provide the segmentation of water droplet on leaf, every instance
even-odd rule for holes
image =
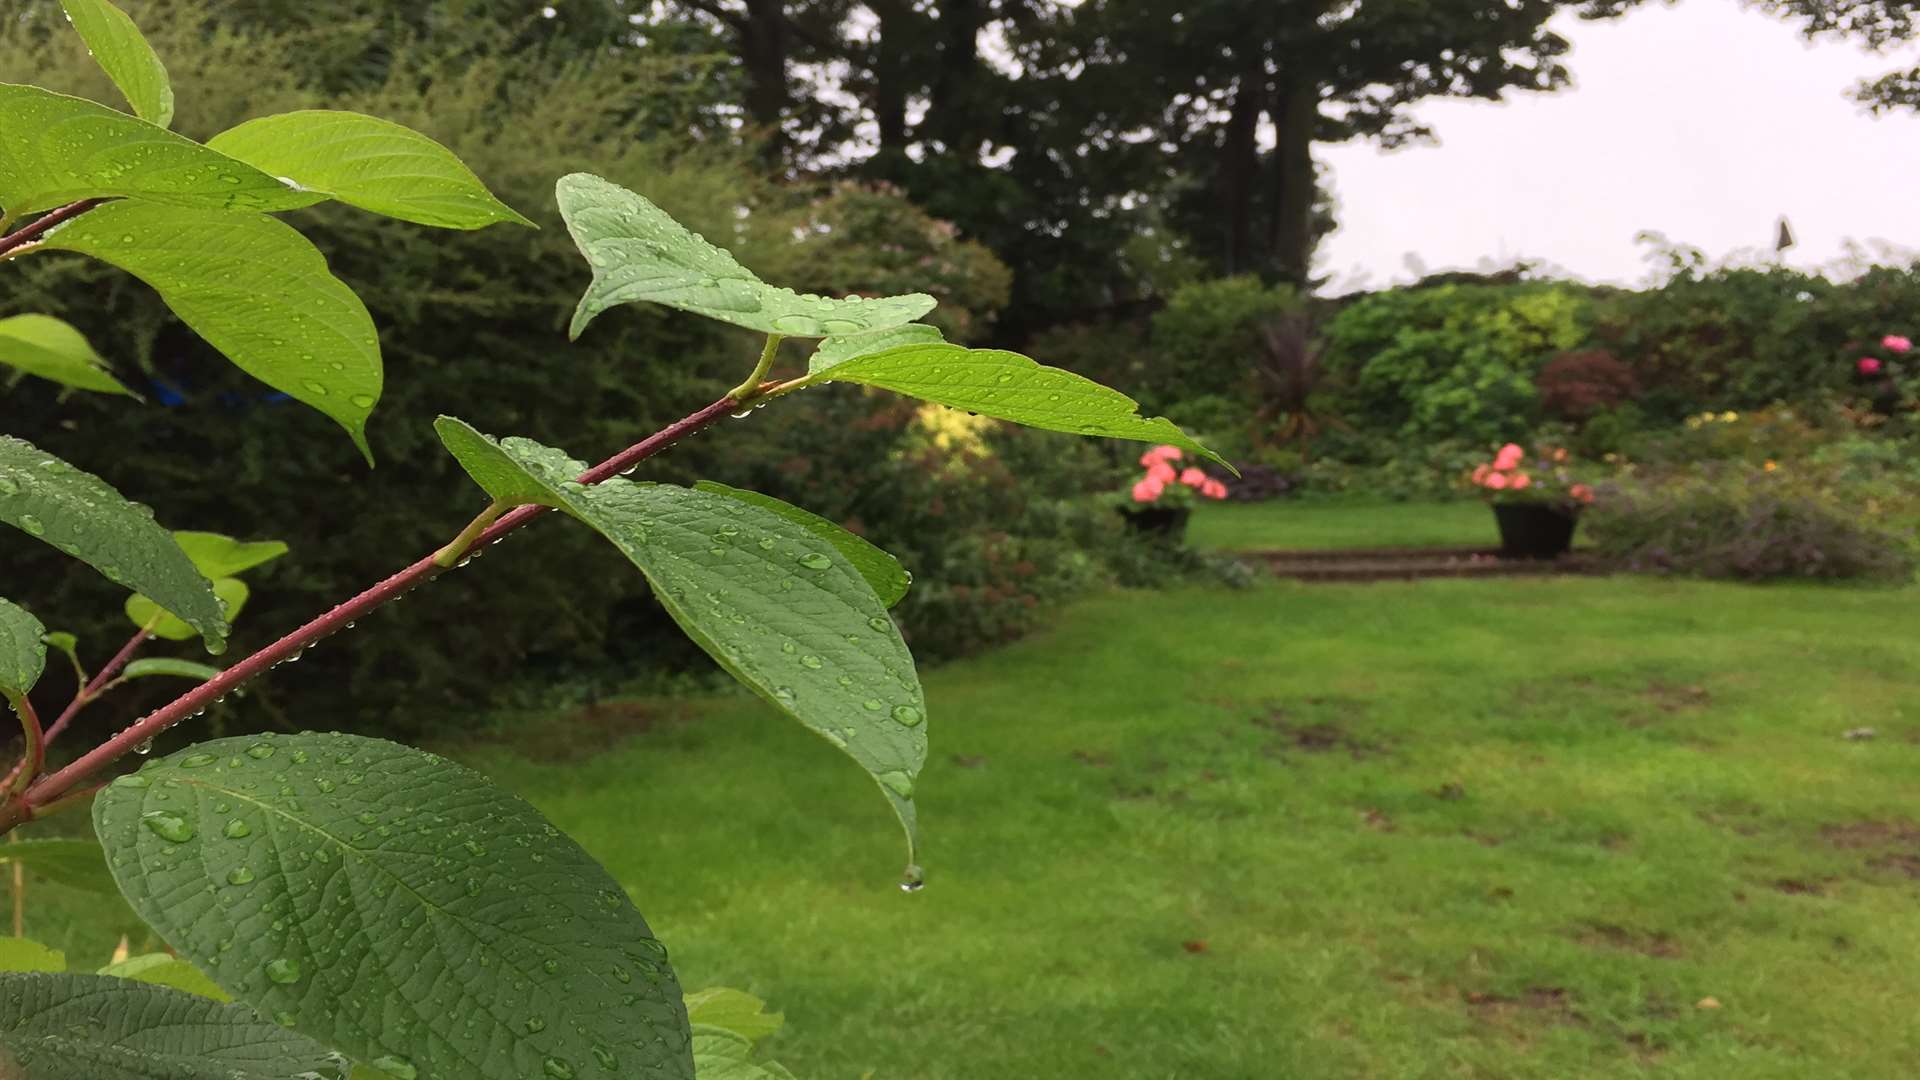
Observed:
[[[142,814],[142,820],[148,829],[163,839],[173,843],[182,843],[191,840],[195,834],[194,825],[182,816],[168,811],[154,810]]]

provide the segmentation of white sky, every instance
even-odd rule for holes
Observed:
[[[1431,270],[1507,265],[1517,258],[1535,259],[1589,280],[1635,284],[1649,275],[1640,233],[1651,230],[1719,257],[1740,251],[1770,250],[1778,217],[1790,218],[1800,244],[1787,258],[1794,266],[1827,267],[1842,259],[1848,241],[1920,250],[1920,114],[1868,116],[1847,93],[1860,79],[1912,63],[1912,51],[1877,56],[1845,43],[1805,44],[1791,25],[1742,8],[1733,0],[1688,0],[1677,7],[1648,7],[1609,23],[1566,22],[1559,28],[1572,42],[1573,87],[1556,95],[1516,95],[1506,103],[1429,101],[1417,111],[1442,141],[1389,153],[1364,144],[1317,148],[1338,200],[1339,229],[1320,250],[1319,272],[1333,275],[1329,294],[1412,278],[1411,264]]]

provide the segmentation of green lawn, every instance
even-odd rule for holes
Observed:
[[[1489,509],[1477,501],[1397,503],[1350,502],[1343,500],[1284,499],[1255,503],[1230,503],[1204,506],[1196,510],[1188,531],[1191,544],[1204,550],[1233,551],[1406,547],[1498,546],[1498,535]]]
[[[558,716],[530,717],[520,744],[459,751],[533,800],[610,865],[669,944],[687,984],[751,988],[788,1014],[775,1053],[808,1080],[1490,1078],[1899,1078],[1920,1061],[1920,799],[1920,647],[1911,631],[1918,592],[1570,579],[1111,593],[1074,606],[1049,633],[928,675],[935,751],[919,788],[931,884],[913,897],[894,889],[902,855],[894,824],[876,790],[830,748],[747,700],[604,707],[573,719],[574,730],[655,724],[587,761],[534,764]],[[38,904],[33,918],[50,929],[74,913]]]

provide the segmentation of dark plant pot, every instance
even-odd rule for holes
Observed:
[[[1160,538],[1175,542],[1184,540],[1191,512],[1191,507],[1122,507],[1119,511],[1132,531],[1139,535],[1152,538]]]
[[[1492,508],[1498,524],[1502,542],[1501,555],[1508,558],[1547,559],[1558,558],[1570,551],[1578,520],[1578,509],[1538,503],[1516,503],[1512,504],[1494,504]]]

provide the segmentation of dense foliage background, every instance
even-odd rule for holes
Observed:
[[[481,502],[429,433],[440,412],[598,457],[716,397],[752,363],[750,337],[658,309],[625,308],[570,345],[563,331],[586,273],[551,204],[555,176],[586,169],[644,192],[771,280],[821,293],[932,291],[951,340],[1016,348],[1121,388],[1217,445],[1244,468],[1236,499],[1322,491],[1447,497],[1492,444],[1554,438],[1648,489],[1618,502],[1667,513],[1701,493],[1664,475],[1698,459],[1688,419],[1792,405],[1817,437],[1779,457],[1845,459],[1896,532],[1915,477],[1908,364],[1865,380],[1856,361],[1886,336],[1919,330],[1920,268],[1878,265],[1844,281],[1772,265],[1719,265],[1677,249],[1657,284],[1633,291],[1544,279],[1523,268],[1332,299],[1314,297],[1301,262],[1330,213],[1299,143],[1248,147],[1248,123],[1306,124],[1308,142],[1420,137],[1403,110],[1420,96],[1558,87],[1562,43],[1541,25],[1562,4],[1525,4],[1498,28],[1453,19],[1402,25],[1388,9],[1304,34],[1285,18],[1243,26],[1236,3],[1187,4],[1177,35],[1142,46],[1172,14],[1156,4],[764,5],[556,3],[545,18],[504,0],[130,3],[173,70],[183,133],[203,139],[249,116],[322,105],[383,115],[439,138],[541,229],[439,234],[322,205],[298,220],[374,312],[388,359],[387,394],[370,431],[381,465],[370,473],[318,415],[275,397],[212,355],[138,282],[74,257],[40,257],[14,264],[0,314],[43,310],[77,323],[148,400],[137,407],[19,379],[5,390],[9,428],[152,502],[168,525],[287,540],[294,554],[261,574],[236,647],[259,643],[441,540]],[[1131,541],[1111,507],[1135,452],[1018,432],[839,388],[802,395],[747,419],[753,439],[699,438],[658,463],[662,479],[705,476],[766,491],[842,521],[900,555],[918,579],[898,615],[922,660],[951,657],[1024,633],[1053,602],[1097,584],[1169,581],[1200,566],[1192,555]],[[547,528],[488,554],[489,573],[460,575],[354,630],[354,648],[322,648],[260,695],[332,714],[300,724],[440,723],[523,687],[700,677],[709,669],[589,535]],[[111,88],[50,4],[33,0],[0,26],[0,67],[56,89],[113,101]],[[124,634],[113,590],[22,538],[0,537],[0,560],[44,579],[43,614],[103,653]],[[1364,30],[1366,51],[1351,70],[1298,65]],[[799,78],[797,64],[848,64],[841,97]],[[1316,119],[1296,115],[1306,84],[1279,76],[1288,57],[1323,88]],[[1814,521],[1863,521],[1831,488]],[[1614,538],[1659,534],[1653,510]],[[998,39],[1027,77],[979,48]],[[1777,492],[1768,477],[1720,490]],[[221,487],[203,484],[207,459],[221,461]],[[1427,64],[1396,83],[1394,63]]]

